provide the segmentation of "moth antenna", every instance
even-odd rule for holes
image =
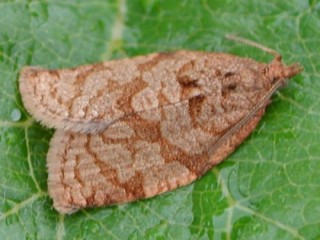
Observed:
[[[230,35],[228,33],[225,37],[230,40],[242,43],[259,49],[272,55],[278,60],[281,60],[282,56],[281,54],[274,50],[251,40],[240,37],[234,35]]]

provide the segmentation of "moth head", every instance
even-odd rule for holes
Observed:
[[[286,65],[281,61],[282,57],[281,55],[277,55],[271,63],[267,65],[264,71],[265,76],[270,80],[272,84],[274,84],[279,81],[283,83],[284,86],[286,83],[285,79],[286,80],[296,75],[302,71],[302,67],[297,63],[288,66]]]

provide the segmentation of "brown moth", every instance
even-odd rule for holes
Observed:
[[[190,183],[227,157],[254,129],[263,115],[273,93],[286,83],[286,79],[293,77],[301,71],[298,64],[287,66],[281,62],[281,56],[271,50],[246,40],[236,38],[236,40],[249,43],[275,55],[274,60],[268,64],[224,53],[215,53],[191,51],[180,51],[169,53],[158,53],[66,69],[51,70],[34,67],[23,67],[19,80],[22,99],[27,110],[38,120],[45,125],[57,129],[51,141],[47,157],[49,194],[53,198],[54,206],[59,213],[71,213],[85,207],[102,206],[133,201],[139,199],[148,198]]]

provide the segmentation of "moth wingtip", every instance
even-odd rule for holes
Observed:
[[[68,118],[67,113],[63,112],[63,114],[59,115],[49,111],[45,108],[45,104],[41,101],[41,95],[37,92],[44,88],[39,84],[42,74],[48,71],[40,67],[30,66],[25,66],[21,68],[18,81],[19,83],[19,89],[21,96],[22,102],[28,113],[32,115],[40,124],[46,127],[53,128],[63,129],[67,131],[72,131],[84,133],[94,133],[102,131],[106,126],[100,122],[92,123],[92,121],[80,120],[82,121],[73,121]],[[65,115],[67,117],[65,119],[61,119],[61,115]]]
[[[36,84],[34,80],[37,79],[39,71],[42,68],[31,66],[24,66],[20,71],[19,76],[19,80],[18,78],[19,84],[19,89],[24,103],[27,101],[31,101],[31,99],[34,93],[33,92],[34,85]]]
[[[79,206],[72,204],[72,200],[69,192],[67,192],[65,188],[61,185],[61,183],[52,177],[52,172],[51,175],[48,180],[48,186],[49,194],[53,201],[53,205],[57,212],[61,214],[71,214],[79,210],[81,206]]]
[[[65,189],[61,182],[56,178],[56,174],[53,173],[53,168],[49,169],[49,173],[48,186],[49,194],[53,201],[53,205],[57,212],[61,214],[71,214],[79,210],[80,208],[81,207],[72,203],[72,199],[69,192]]]
[[[56,204],[54,203],[53,205],[55,210],[61,214],[65,214],[69,215],[74,213],[78,211],[80,208],[77,206],[72,206],[74,205],[67,206]]]
[[[19,78],[20,82],[25,80],[29,80],[36,74],[40,71],[38,70],[42,70],[44,68],[33,66],[23,66],[20,71],[20,76]]]

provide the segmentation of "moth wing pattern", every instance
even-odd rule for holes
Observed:
[[[209,169],[223,160],[226,156],[232,152],[255,127],[264,113],[264,108],[260,109],[254,118],[247,119],[249,123],[245,125],[212,153],[210,151],[219,141],[225,130],[218,133],[212,129],[208,131],[209,126],[196,126],[193,122],[199,120],[200,116],[190,114],[191,100],[182,101],[178,106],[167,106],[144,113],[136,114],[123,118],[99,133],[95,134],[87,134],[61,131],[57,130],[51,141],[47,161],[49,175],[48,180],[48,187],[50,195],[53,199],[55,208],[62,213],[71,213],[83,207],[103,206],[133,201],[138,199],[149,198],[191,183],[198,177],[202,176]],[[145,120],[146,114],[151,116],[159,115],[159,119]],[[225,127],[230,130],[238,120],[234,119],[234,122]],[[203,105],[208,104],[202,100]]]
[[[32,67],[25,67],[20,74],[19,87],[25,107],[35,118],[46,125],[57,129],[51,141],[47,157],[48,173],[48,189],[57,210],[62,213],[71,213],[81,208],[117,204],[151,197],[190,183],[227,157],[254,129],[263,115],[272,93],[284,84],[285,80],[300,72],[301,68],[296,64],[285,66],[278,57],[268,64],[223,53],[212,53],[189,51],[178,51],[173,53],[158,53],[134,58],[111,61],[98,64],[82,66],[71,69],[49,70]]]
[[[206,54],[198,52],[178,51],[171,53],[158,53],[127,59],[116,60],[66,69],[51,70],[34,67],[24,67],[20,74],[19,85],[24,104],[28,111],[38,120],[49,127],[79,132],[92,133],[101,131],[118,119],[126,115],[159,107],[174,104],[202,93],[200,87],[194,87],[196,83],[186,78],[184,72],[192,74],[197,66],[192,64],[196,59],[200,63],[207,58]],[[193,84],[192,91],[189,86]]]

